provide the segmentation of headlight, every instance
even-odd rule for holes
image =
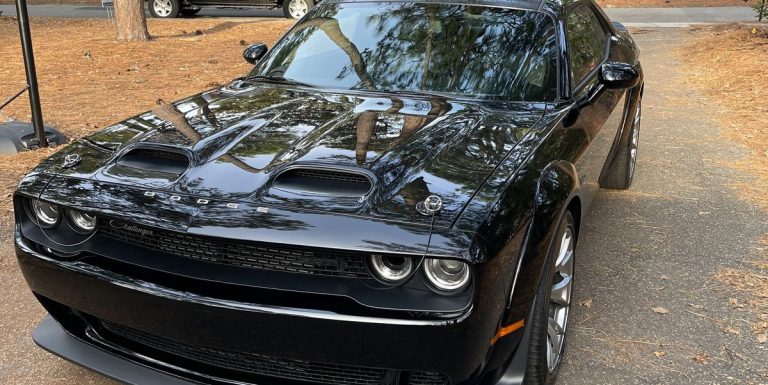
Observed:
[[[430,283],[436,288],[443,291],[455,291],[461,289],[469,282],[470,274],[469,266],[465,262],[456,260],[446,259],[427,258],[424,263],[424,273]]]
[[[371,255],[371,265],[376,276],[382,280],[388,282],[396,282],[404,279],[408,277],[412,271],[413,267],[411,258],[398,256],[384,256],[377,254]]]
[[[67,210],[68,217],[72,226],[75,231],[83,233],[88,233],[92,232],[95,228],[97,224],[97,217],[93,215],[81,211],[75,210]]]
[[[58,222],[60,218],[60,212],[59,207],[53,204],[45,202],[38,200],[31,200],[31,207],[39,225],[42,227],[49,228],[55,226]]]

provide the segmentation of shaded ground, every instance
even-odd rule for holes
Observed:
[[[667,29],[636,31],[635,36],[641,47],[646,80],[639,164],[632,189],[626,192],[603,191],[586,219],[585,231],[579,245],[576,299],[567,356],[559,381],[564,384],[673,384],[759,384],[768,382],[768,348],[751,329],[760,322],[761,310],[757,312],[749,306],[751,296],[723,280],[723,271],[755,269],[754,261],[768,258],[761,236],[768,232],[768,216],[755,205],[740,198],[739,184],[754,184],[754,177],[731,166],[751,153],[724,138],[719,117],[734,115],[723,104],[702,94],[690,82],[691,76],[677,59],[677,53],[694,37],[702,36],[688,31]],[[700,63],[690,71],[698,73],[708,65]],[[710,56],[719,54],[719,47],[709,47]],[[762,105],[754,104],[751,112]]]
[[[739,185],[755,186],[753,176],[733,165],[752,153],[722,138],[722,117],[735,114],[711,94],[693,90],[689,81],[705,82],[681,71],[683,65],[676,58],[681,47],[711,32],[664,29],[634,32],[641,46],[646,77],[641,155],[634,187],[628,192],[600,192],[587,218],[579,249],[576,301],[584,304],[575,307],[567,358],[559,382],[565,384],[635,384],[768,383],[768,344],[759,342],[753,330],[761,311],[750,304],[753,292],[734,286],[728,271],[758,271],[754,286],[763,282],[754,262],[764,259],[768,245],[761,245],[757,239],[768,231],[767,214],[743,199]],[[147,45],[112,43],[112,32],[106,21],[36,20],[33,28],[38,46],[38,67],[44,79],[43,108],[46,118],[72,136],[81,136],[107,124],[153,107],[159,98],[168,102],[244,73],[249,67],[240,57],[242,39],[251,41],[275,39],[291,22],[265,23],[240,23],[206,20],[150,21],[150,31],[161,38]],[[44,313],[27,289],[16,265],[11,242],[11,218],[7,197],[20,175],[46,154],[33,153],[15,157],[0,157],[0,266],[0,307],[0,384],[112,384],[110,381],[50,355],[35,347],[29,334]],[[18,52],[18,35],[13,22],[0,17],[0,96],[9,94],[23,84],[23,71]],[[16,102],[10,113],[20,119],[28,119],[25,100]],[[73,42],[71,37],[86,30],[85,42]]]

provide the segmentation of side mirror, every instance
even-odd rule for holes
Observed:
[[[639,70],[636,66],[625,63],[615,62],[608,62],[601,65],[600,76],[600,81],[607,89],[626,89],[635,87],[638,83],[640,79],[640,74]]]
[[[267,53],[268,49],[266,45],[262,43],[255,43],[244,50],[243,55],[244,59],[250,64],[254,64],[258,61]]]

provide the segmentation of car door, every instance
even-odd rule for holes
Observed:
[[[598,188],[598,179],[616,137],[622,117],[624,90],[607,90],[600,82],[600,66],[609,59],[612,31],[605,20],[590,3],[582,3],[569,10],[565,19],[567,48],[572,95],[575,104],[574,108],[578,109],[578,117],[569,129],[582,130],[584,138],[589,143],[584,148],[583,153],[577,155],[576,167],[582,180],[582,204],[588,206]]]

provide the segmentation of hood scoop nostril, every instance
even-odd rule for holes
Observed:
[[[372,179],[366,173],[343,168],[321,167],[303,167],[293,167],[281,172],[274,180],[271,186],[284,190],[321,195],[346,196],[357,196],[361,197],[369,193],[373,187]]]
[[[148,176],[159,174],[163,174],[167,177],[178,177],[186,171],[190,164],[190,160],[188,156],[180,152],[162,149],[148,148],[136,148],[126,152],[116,160],[115,165],[122,169],[131,169],[138,173],[146,172]],[[113,174],[115,170],[110,170]]]

